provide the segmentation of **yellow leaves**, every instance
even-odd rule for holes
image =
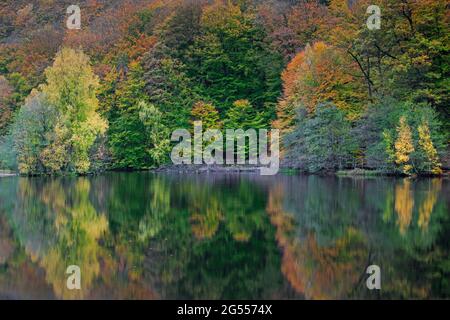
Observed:
[[[49,145],[40,152],[39,158],[43,166],[52,173],[57,173],[71,167],[78,173],[88,173],[90,166],[89,152],[98,135],[104,134],[108,126],[107,122],[97,113],[98,101],[96,94],[99,84],[98,78],[93,72],[89,63],[89,59],[83,52],[67,48],[63,48],[57,55],[52,67],[47,68],[45,72],[47,82],[39,88],[46,98],[45,103],[49,103],[58,113],[56,125],[51,134]],[[23,160],[19,160],[24,171],[28,170],[29,164]]]
[[[404,116],[400,118],[399,124],[397,128],[398,137],[395,143],[395,154],[396,158],[395,162],[402,167],[402,171],[406,174],[410,174],[413,168],[411,164],[407,163],[410,161],[410,154],[414,151],[414,147],[412,137],[411,130]]]
[[[96,96],[96,91],[99,85],[99,79],[93,72],[89,62],[89,58],[81,51],[67,48],[63,48],[57,55],[52,67],[45,69],[46,80],[46,84],[41,86],[42,93],[45,93],[50,103],[54,104],[60,111],[65,112],[70,105],[75,108],[74,112],[81,116],[88,110],[96,110],[98,106],[98,102]]]
[[[190,219],[192,232],[196,239],[202,240],[205,239],[211,239],[216,233],[219,227],[220,222],[223,220],[223,214],[222,214],[219,202],[215,199],[212,198],[209,203],[206,209],[200,208],[196,208],[196,212],[191,215]]]
[[[431,139],[430,129],[427,123],[423,122],[418,128],[419,138],[419,145],[425,154],[428,160],[428,171],[434,174],[442,174],[441,166],[443,165],[439,161],[439,157]]]
[[[414,199],[416,198],[413,192],[411,180],[409,178],[404,180],[395,187],[395,211],[397,215],[397,224],[401,235],[405,235],[410,226],[413,219],[414,209],[415,203]],[[442,187],[442,181],[439,179],[432,179],[425,197],[421,202],[418,211],[418,216],[417,225],[423,232],[427,230],[434,207],[437,202],[437,199]]]
[[[332,28],[329,34],[329,41],[334,44],[343,48],[347,48],[354,40],[358,38],[361,29],[366,27],[365,24],[368,16],[366,13],[368,6],[377,3],[372,0],[364,0],[352,1],[350,6],[350,0],[331,0],[329,5],[330,19],[332,22]]]
[[[84,173],[88,172],[90,165],[89,156],[89,152],[90,148],[94,143],[97,136],[104,134],[107,128],[107,124],[105,120],[100,117],[96,112],[92,112],[84,122],[81,122],[75,125],[73,129],[72,136],[70,140],[72,146],[74,150],[73,155],[74,163],[76,170],[80,173]]]
[[[219,211],[211,209],[207,209],[205,214],[198,213],[192,214],[190,219],[191,223],[191,228],[192,232],[196,239],[211,239],[216,233],[218,229],[221,218],[222,220],[221,214]]]
[[[239,100],[238,100],[233,103],[235,107],[239,109],[243,109],[247,108],[250,104],[249,100],[243,99]]]
[[[30,156],[31,154],[31,150],[29,150],[26,146],[24,152],[20,155],[18,157],[18,169],[20,174],[24,174],[25,175],[33,173],[35,169],[37,161],[34,157]]]
[[[40,155],[40,159],[43,165],[49,170],[53,173],[59,172],[63,167],[66,163],[66,159],[65,157],[66,153],[65,146],[57,143],[53,143],[48,147],[43,150]]]
[[[441,164],[439,160],[439,156],[437,151],[433,144],[429,127],[427,122],[423,121],[417,128],[418,138],[413,139],[411,127],[408,124],[405,116],[402,116],[396,129],[397,135],[394,146],[394,150],[392,150],[392,138],[391,134],[387,129],[383,134],[383,141],[385,145],[385,151],[388,157],[388,162],[395,162],[399,167],[402,173],[409,175],[415,170],[418,172],[432,173],[437,175],[442,174]]]
[[[423,230],[427,230],[429,224],[430,218],[442,187],[442,180],[438,179],[433,179],[431,183],[431,188],[427,192],[426,198],[419,208],[419,213],[418,226]]]
[[[250,22],[252,17],[247,13],[243,13],[238,5],[235,5],[229,0],[224,1],[220,0],[216,0],[213,4],[205,8],[201,20],[203,26],[212,30],[219,30],[228,36],[233,37],[237,37],[241,34],[248,32],[249,29],[253,27]]]
[[[66,165],[68,161],[67,157],[67,150],[69,147],[68,141],[68,137],[69,133],[67,128],[61,124],[57,124],[54,130],[54,139],[52,143],[48,146],[44,148],[40,155],[40,160],[44,166],[52,172],[59,172]]]
[[[19,123],[23,128],[19,128],[16,141],[20,140],[21,148],[18,158],[20,172],[24,174],[51,173],[59,173],[63,171],[74,171],[78,173],[87,173],[90,168],[89,153],[98,135],[104,134],[107,128],[107,124],[97,112],[98,102],[96,94],[99,84],[98,78],[93,72],[87,56],[80,51],[67,48],[63,48],[57,55],[53,65],[45,70],[46,82],[30,94],[26,101]]]
[[[241,231],[234,234],[233,237],[236,241],[241,242],[248,242],[251,236],[251,234],[245,231]]]
[[[410,224],[411,223],[414,204],[414,198],[411,189],[411,181],[408,179],[404,179],[402,184],[396,186],[395,191],[395,210],[397,213],[398,218],[397,222],[401,234],[404,235]]]
[[[99,257],[101,253],[101,248],[98,241],[108,229],[108,223],[105,216],[96,212],[89,199],[90,181],[85,178],[79,178],[74,186],[69,199],[67,199],[65,193],[59,192],[62,187],[59,183],[50,184],[50,188],[45,188],[42,197],[52,199],[56,197],[60,205],[54,208],[55,214],[56,245],[38,259],[39,264],[45,269],[47,282],[52,285],[55,292],[58,297],[66,299],[78,299],[86,297],[95,278],[99,275],[100,271]],[[81,280],[82,290],[69,291],[66,286],[67,275],[65,273],[67,266],[73,264],[78,265],[82,271]],[[54,204],[54,199],[49,202]]]

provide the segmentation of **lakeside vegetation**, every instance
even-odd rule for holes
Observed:
[[[65,5],[57,1],[7,1],[1,6],[0,49],[0,169],[15,170],[25,175],[84,174],[105,170],[142,170],[170,164],[171,132],[182,127],[191,131],[194,120],[203,121],[203,129],[276,128],[282,132],[283,167],[314,173],[350,170],[369,170],[373,173],[412,175],[441,175],[448,155],[449,127],[449,8],[446,0],[418,0],[410,1],[382,0],[372,1],[322,0],[274,1],[240,0],[102,1],[98,0],[80,1],[83,25],[81,30],[65,30]],[[382,11],[381,30],[369,30],[366,25],[368,5],[378,4]]]

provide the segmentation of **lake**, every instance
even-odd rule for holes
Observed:
[[[366,299],[393,299],[450,298],[450,248],[449,179],[349,178],[281,175],[274,177],[262,177],[257,175],[209,174],[204,175],[140,173],[108,173],[100,176],[72,178],[34,178],[6,177],[0,179],[0,298],[7,299]],[[371,265],[379,265],[381,273],[381,290],[368,290],[366,268]],[[67,268],[72,265],[79,266],[81,274],[81,290],[67,289]]]

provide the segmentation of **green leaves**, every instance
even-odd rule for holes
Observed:
[[[234,102],[232,107],[228,110],[226,119],[225,124],[227,129],[245,129],[243,130],[252,129],[259,129],[265,127],[263,115],[255,110],[255,109],[248,100],[239,100]]]
[[[353,158],[353,154],[357,148],[356,140],[352,135],[350,124],[345,118],[344,113],[332,105],[318,105],[313,117],[309,117],[304,113],[300,113],[298,123],[294,131],[286,136],[285,140],[288,147],[288,153],[287,157],[296,165],[310,172],[327,171],[341,169],[351,166]]]
[[[202,34],[196,37],[194,43],[189,50],[186,65],[188,69],[188,74],[195,82],[201,95],[212,100],[222,114],[226,112],[236,100],[248,99],[258,111],[263,111],[267,102],[276,102],[281,86],[280,82],[281,64],[282,59],[264,43],[265,34],[262,29],[255,24],[253,13],[243,11],[238,7],[229,2],[225,4],[216,3],[205,9],[201,20]]]
[[[49,173],[73,172],[83,174],[89,172],[90,166],[89,154],[97,136],[105,132],[107,124],[97,113],[98,102],[96,95],[98,81],[89,64],[89,59],[80,51],[64,48],[58,53],[53,65],[46,70],[46,83],[32,92],[19,112],[11,130],[11,137],[17,159],[19,172],[31,175]]]
[[[145,127],[139,117],[139,103],[147,98],[144,92],[145,83],[143,79],[143,70],[139,63],[130,64],[130,69],[126,80],[119,84],[114,94],[115,96],[114,102],[108,114],[110,125],[108,132],[109,141],[108,142],[113,158],[113,167],[124,169],[138,169],[150,166],[150,160],[146,150],[148,143],[148,138],[145,132]]]
[[[162,123],[162,113],[153,105],[141,101],[139,104],[139,115],[140,119],[144,125],[150,142],[150,146],[147,146],[147,151],[154,165],[158,166],[168,161],[168,155],[170,151],[171,142],[170,139],[170,130]]]

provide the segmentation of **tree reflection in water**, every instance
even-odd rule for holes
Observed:
[[[360,179],[306,176],[284,176],[272,177],[220,175],[184,176],[144,173],[112,173],[99,176],[75,178],[9,178],[0,180],[0,297],[83,299],[108,298],[146,299],[163,298],[213,299],[302,298],[312,299],[449,297],[448,236],[449,225],[448,204],[448,181],[440,179],[419,180],[386,178]],[[369,264],[380,265],[382,272],[382,291],[372,292],[365,287],[366,269]],[[71,291],[66,288],[66,267],[73,264],[80,266],[82,273],[82,291]]]
[[[276,236],[278,244],[282,250],[282,272],[296,290],[307,298],[314,299],[375,298],[421,298],[446,296],[450,294],[447,278],[450,270],[444,261],[448,261],[448,240],[445,232],[448,228],[449,219],[442,190],[442,179],[412,181],[408,179],[396,180],[393,186],[390,179],[339,179],[333,183],[322,185],[315,180],[325,179],[310,176],[304,179],[298,186],[297,192],[288,196],[292,187],[292,178],[282,179],[270,189],[267,211],[271,217],[272,224],[277,228]],[[365,270],[369,264],[379,264],[383,272],[383,289],[379,292],[369,292],[365,286]],[[391,218],[393,211],[397,217],[396,222]]]

